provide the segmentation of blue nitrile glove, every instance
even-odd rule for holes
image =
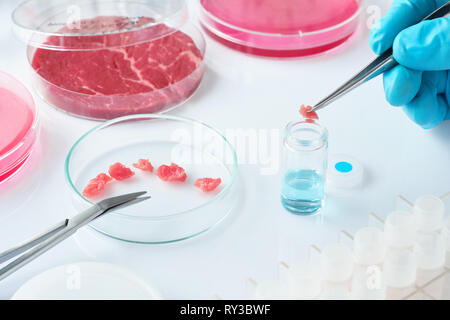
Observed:
[[[400,65],[384,74],[384,85],[387,101],[394,106],[403,106],[405,113],[415,122],[425,129],[436,127],[443,121],[450,119],[449,103],[450,99],[450,17],[439,18],[431,21],[418,22],[449,0],[395,0],[387,13],[371,31],[370,45],[376,54],[381,54],[393,45],[394,57]]]

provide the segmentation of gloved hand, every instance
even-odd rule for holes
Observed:
[[[381,54],[393,45],[393,56],[400,65],[384,74],[384,86],[387,100],[393,106],[403,106],[405,113],[415,122],[425,129],[436,127],[443,121],[450,119],[449,103],[450,99],[450,17],[439,18],[431,21],[417,22],[447,2],[449,0],[394,0],[391,8],[372,30],[370,44],[373,51],[377,54]]]

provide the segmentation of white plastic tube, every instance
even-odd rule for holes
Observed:
[[[403,211],[393,211],[386,219],[384,228],[386,243],[387,247],[398,248],[408,248],[413,246],[415,241],[416,233],[416,223],[415,219],[413,215],[407,212]]]
[[[383,269],[384,277],[386,282],[386,286],[394,288],[406,288],[414,284],[416,279],[417,273],[417,263],[416,258],[414,252],[411,248],[388,248],[386,253],[386,257],[384,262]]]
[[[321,256],[321,265],[322,267],[324,280],[337,283],[340,282],[344,282],[350,280],[353,272],[354,259],[352,251],[350,248],[342,244],[334,244],[327,247],[322,251]]]
[[[265,281],[261,283],[256,285],[254,293],[256,300],[285,300],[291,298],[289,289],[287,284],[281,282],[276,280],[271,281]]]
[[[358,300],[386,300],[386,288],[384,276],[381,267],[377,265],[373,265],[365,268],[361,268],[354,273],[352,280],[351,294],[353,299]]]
[[[414,248],[417,259],[417,268],[424,270],[433,270],[441,268],[445,265],[446,253],[446,243],[444,234],[436,231],[434,232],[418,232],[417,234],[416,243]]]
[[[353,242],[353,250],[356,263],[362,266],[381,265],[383,262],[385,256],[386,246],[385,239],[383,231],[377,228],[373,227],[367,227],[359,230],[355,235]]]
[[[319,297],[321,293],[322,289],[322,274],[320,264],[308,261],[306,262],[302,262],[291,266],[289,270],[289,282],[291,289],[291,294],[293,299],[308,300],[315,299]]]
[[[433,196],[422,196],[417,199],[414,204],[414,214],[416,218],[418,230],[428,232],[440,230],[443,226],[443,221],[445,206],[443,202],[440,198]]]

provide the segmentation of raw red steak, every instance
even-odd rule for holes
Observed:
[[[203,76],[202,54],[192,39],[184,32],[171,30],[168,26],[161,24],[155,26],[127,32],[92,36],[50,37],[46,42],[47,47],[64,45],[65,51],[59,50],[37,49],[32,57],[32,66],[39,76],[37,78],[38,89],[50,103],[68,112],[89,118],[108,119],[130,114],[145,113],[155,113],[183,102],[196,90]],[[140,18],[137,22],[120,17],[98,17],[94,19],[81,21],[80,29],[71,32],[83,33],[118,30],[146,24],[153,21],[151,18]],[[150,42],[155,36],[169,32],[173,32]],[[70,30],[66,27],[59,31],[64,32]]]

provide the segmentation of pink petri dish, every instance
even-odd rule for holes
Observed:
[[[0,72],[0,184],[11,177],[22,167],[29,157],[38,135],[38,120],[35,103],[30,93],[18,80],[7,74]]]
[[[233,49],[252,54],[273,57],[296,57],[316,55],[331,50],[345,43],[358,28],[361,9],[361,0],[245,0],[199,0],[199,14],[202,26],[211,37]]]

